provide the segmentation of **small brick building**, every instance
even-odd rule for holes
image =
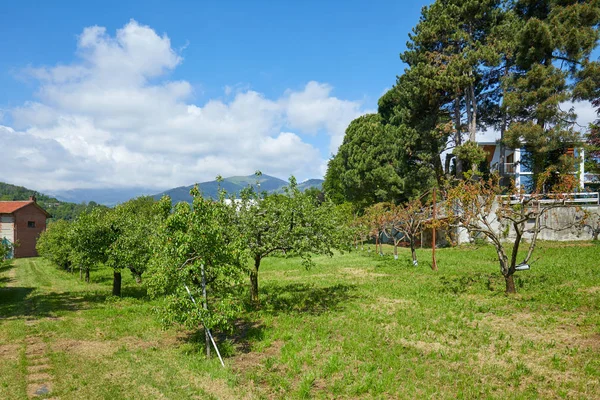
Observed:
[[[46,228],[46,219],[51,216],[36,203],[36,199],[33,195],[28,201],[0,201],[0,241],[6,240],[13,244],[17,243],[14,249],[13,258],[33,257],[37,256],[36,243],[39,236]]]

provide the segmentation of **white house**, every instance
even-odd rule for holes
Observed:
[[[532,180],[533,173],[523,161],[523,159],[526,153],[525,149],[513,149],[505,147],[505,152],[504,173],[513,178],[517,186],[523,185],[527,187]],[[487,155],[487,163],[490,167],[490,171],[498,171],[500,168],[500,145],[496,142],[478,142],[479,146],[483,148]],[[580,158],[575,172],[578,176],[580,189],[583,191],[586,177],[584,166],[584,150],[581,148],[572,148],[566,152],[576,158]]]

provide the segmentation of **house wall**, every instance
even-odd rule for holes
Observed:
[[[46,229],[46,215],[37,207],[33,203],[14,212],[13,214],[15,218],[15,240],[18,244],[15,249],[15,258],[32,257],[37,256],[36,245],[38,236]],[[31,221],[35,223],[35,227],[33,228],[28,226],[28,222]]]
[[[14,241],[14,219],[13,215],[9,214],[0,214],[0,243],[7,241],[12,244]],[[13,258],[13,253],[12,251],[5,257],[9,258]]]
[[[530,184],[533,178],[533,173],[527,169],[525,165],[521,163],[525,149],[517,149],[505,148],[505,156],[513,155],[514,173],[508,173],[508,175],[513,177],[517,186],[523,185],[526,186]],[[491,154],[488,153],[488,162],[491,169],[497,170],[500,160],[500,145],[495,145],[491,143],[480,143],[480,146],[487,152],[491,152]],[[579,178],[579,183],[580,189],[584,189],[585,183],[585,169],[584,160],[585,156],[584,149],[574,148],[573,155],[575,158],[580,157],[580,162],[574,166]]]
[[[10,214],[0,214],[0,240],[5,238],[12,243],[14,242],[14,217]]]

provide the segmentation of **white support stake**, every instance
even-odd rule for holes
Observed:
[[[208,329],[205,324],[205,328],[207,332],[215,350],[222,366],[225,367],[224,363],[221,356],[217,346],[209,329]],[[197,304],[187,285],[185,283],[184,286],[194,305],[198,305]],[[203,324],[204,324],[204,320],[202,319]]]

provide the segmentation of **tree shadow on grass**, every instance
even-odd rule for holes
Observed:
[[[29,319],[49,317],[55,316],[57,312],[66,311],[75,311],[92,308],[98,303],[104,302],[108,294],[96,292],[52,292],[34,293],[35,288],[29,287],[9,287],[7,288],[0,288],[0,320],[6,318],[22,318]]]
[[[227,341],[231,344],[236,353],[246,354],[252,351],[252,343],[262,341],[264,338],[264,331],[265,327],[263,323],[259,321],[253,321],[246,319],[241,319],[234,322],[233,334],[217,333],[216,337],[219,343],[223,343]],[[228,355],[234,355],[231,351]]]
[[[149,299],[147,292],[146,287],[140,284],[135,286],[131,285],[124,285],[122,288],[121,297],[123,298],[128,297],[126,298],[145,299]]]
[[[268,285],[264,287],[261,296],[261,311],[273,314],[286,313],[306,313],[318,315],[328,311],[332,311],[341,310],[346,302],[352,299],[359,298],[354,292],[356,285],[338,284],[327,287],[317,287],[313,285],[300,283],[294,283],[285,285]]]
[[[228,358],[240,354],[246,354],[252,352],[252,343],[261,342],[264,338],[264,332],[265,326],[259,321],[253,321],[246,319],[239,319],[234,322],[232,332],[225,332],[217,330],[210,330],[223,358]],[[193,345],[197,352],[201,353],[205,353],[205,336],[203,328],[198,330],[189,331],[179,337],[179,342]]]
[[[3,261],[0,258],[0,274],[9,270],[13,268],[14,267],[11,262]],[[13,280],[14,279],[8,276],[0,276],[0,287],[4,286]]]
[[[18,316],[23,316],[26,312],[25,302],[30,293],[33,292],[34,288],[24,287],[0,287],[0,320]]]
[[[0,273],[2,273],[11,269],[13,266],[11,262],[4,262],[0,261]]]
[[[54,317],[58,311],[75,311],[95,308],[98,304],[103,303],[111,296],[111,287],[107,284],[105,288],[92,290],[84,288],[74,291],[57,292],[35,291],[36,287],[0,287],[0,320],[8,318],[22,318],[29,319],[49,317]],[[147,297],[146,289],[142,286],[125,284],[122,289],[122,297],[127,297],[139,299]],[[0,267],[0,273],[15,267],[9,264]],[[13,281],[13,278],[0,276],[0,283]]]
[[[146,288],[142,283],[138,284],[130,281],[125,281],[125,274],[130,274],[129,270],[122,270],[123,280],[121,292],[121,297],[129,297],[139,299],[148,297]],[[106,287],[107,293],[110,294],[112,293],[113,275],[98,274],[94,275],[92,271],[91,278],[91,283],[99,285]]]

